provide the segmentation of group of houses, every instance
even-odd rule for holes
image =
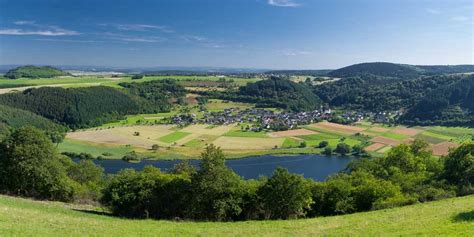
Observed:
[[[244,125],[241,129],[253,131],[260,131],[264,129],[279,130],[286,130],[295,128],[299,125],[311,124],[323,120],[329,120],[333,115],[332,111],[329,109],[324,109],[305,112],[276,112],[271,110],[254,108],[242,110],[238,108],[230,108],[217,112],[205,112],[202,117],[198,117],[194,114],[184,114],[176,115],[171,119],[172,123],[180,125],[198,124],[221,125],[233,124],[235,123]]]

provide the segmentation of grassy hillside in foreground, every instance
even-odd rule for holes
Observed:
[[[383,236],[406,236],[421,235],[432,236],[436,235],[447,236],[474,236],[474,195],[456,198],[398,208],[340,216],[286,221],[253,221],[225,223],[199,222],[180,222],[145,220],[130,220],[95,214],[90,211],[86,213],[87,207],[54,202],[42,202],[4,196],[0,196],[0,235],[9,236],[316,236],[320,235]]]

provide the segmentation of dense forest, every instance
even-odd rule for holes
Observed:
[[[119,85],[123,87],[127,93],[145,99],[153,108],[157,108],[161,111],[170,111],[172,104],[169,102],[175,102],[182,103],[182,101],[185,96],[186,92],[183,86],[179,85],[175,80],[162,80],[158,81],[152,81],[140,83],[119,83]]]
[[[356,64],[345,67],[329,72],[328,75],[334,77],[343,78],[359,76],[372,75],[382,77],[389,77],[393,79],[415,79],[420,76],[425,75],[455,74],[458,73],[467,73],[474,72],[474,65],[415,65],[399,64],[383,62],[376,62],[372,63],[364,63]]]
[[[461,80],[465,77],[467,81],[474,79],[474,76],[464,76],[460,75],[446,76],[441,75],[429,77],[423,77],[411,80],[396,81],[381,77],[367,75],[342,79],[332,83],[325,83],[314,87],[313,91],[325,102],[331,105],[354,109],[358,109],[375,112],[387,110],[397,110],[403,108],[409,108],[413,106],[425,96],[434,90],[448,86]]]
[[[21,66],[14,69],[9,70],[5,75],[6,78],[14,79],[23,78],[30,78],[34,79],[39,78],[49,78],[61,76],[66,76],[70,75],[70,74],[59,69],[53,67],[47,66]]]
[[[329,72],[328,75],[332,77],[342,78],[359,76],[370,75],[378,76],[383,77],[388,77],[402,79],[412,79],[418,77],[420,74],[416,67],[409,65],[404,65],[391,63],[379,62],[374,63],[365,63],[357,64],[345,67]]]
[[[137,100],[118,90],[110,87],[101,87],[79,88],[71,88],[67,89],[47,87],[26,90],[20,93],[11,93],[0,95],[0,104],[4,104],[9,106],[27,110],[59,123],[66,125],[72,128],[79,128],[99,125],[105,122],[118,118],[122,115],[139,113],[141,108]]]
[[[426,95],[412,107],[408,111],[400,120],[406,123],[411,124],[433,125],[431,124],[446,125],[465,125],[474,126],[474,76],[469,76],[443,87],[440,87],[432,91],[428,91]]]
[[[121,89],[101,86],[84,88],[60,88],[46,87],[34,89],[30,89],[17,93],[11,93],[0,95],[0,104],[29,111],[74,129],[88,127],[97,126],[110,121],[118,119],[127,114],[148,113],[164,112],[170,110],[173,102],[181,99],[184,95],[184,88],[173,81],[161,81],[147,82],[139,84],[135,83],[130,83],[120,84],[125,88]]]
[[[50,120],[38,115],[31,112],[3,105],[0,105],[0,139],[8,134],[12,131],[20,128],[26,126],[32,126],[45,131],[48,135],[53,136],[53,135],[62,134],[66,132],[67,128],[55,123]]]
[[[215,98],[251,103],[255,103],[257,107],[272,107],[281,108],[286,110],[299,111],[307,111],[317,109],[321,104],[321,99],[311,91],[309,87],[300,83],[296,83],[284,78],[276,77],[272,77],[266,80],[262,80],[254,83],[250,83],[245,86],[240,87],[237,91],[219,92],[196,92],[202,95]]]

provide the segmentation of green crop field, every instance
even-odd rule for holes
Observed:
[[[172,143],[177,141],[189,135],[191,133],[177,131],[162,137],[159,139],[160,141],[168,143]]]
[[[138,80],[132,80],[130,76],[119,77],[89,76],[79,76],[77,77],[66,77],[50,78],[30,79],[26,78],[14,79],[10,79],[0,78],[0,88],[9,88],[7,89],[0,89],[0,93],[5,93],[17,88],[21,91],[24,87],[51,86],[55,86],[67,88],[70,87],[76,87],[99,86],[99,85],[115,87],[121,87],[117,84],[124,82],[135,82],[139,83],[144,82],[157,80],[172,79],[180,81],[189,80],[212,81],[218,81],[222,78],[215,76],[151,76]],[[250,82],[255,82],[261,80],[257,78],[232,78],[236,86],[240,86],[245,85]]]
[[[5,236],[137,236],[300,236],[474,236],[474,195],[468,196],[397,208],[348,215],[284,221],[251,221],[218,223],[212,222],[193,222],[187,221],[181,222],[149,220],[135,220],[113,217],[103,214],[101,210],[93,207],[53,202],[43,202],[5,196],[0,196],[0,235]]]

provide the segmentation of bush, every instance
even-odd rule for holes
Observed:
[[[332,148],[327,146],[328,147],[324,147],[326,148],[322,151],[322,154],[329,156],[331,156],[333,152]]]
[[[105,205],[111,208],[112,212],[116,215],[139,218],[164,218],[169,219],[179,217],[184,217],[188,207],[189,202],[185,202],[190,198],[189,194],[190,186],[190,181],[188,176],[184,175],[164,174],[158,169],[151,166],[146,166],[143,171],[137,171],[130,169],[123,170],[111,179],[104,190],[104,193],[101,202]]]
[[[323,148],[328,146],[329,144],[329,142],[327,141],[322,141],[318,144],[318,148]]]
[[[350,146],[344,143],[338,143],[336,147],[335,152],[343,156],[349,153],[350,153],[351,149]]]

